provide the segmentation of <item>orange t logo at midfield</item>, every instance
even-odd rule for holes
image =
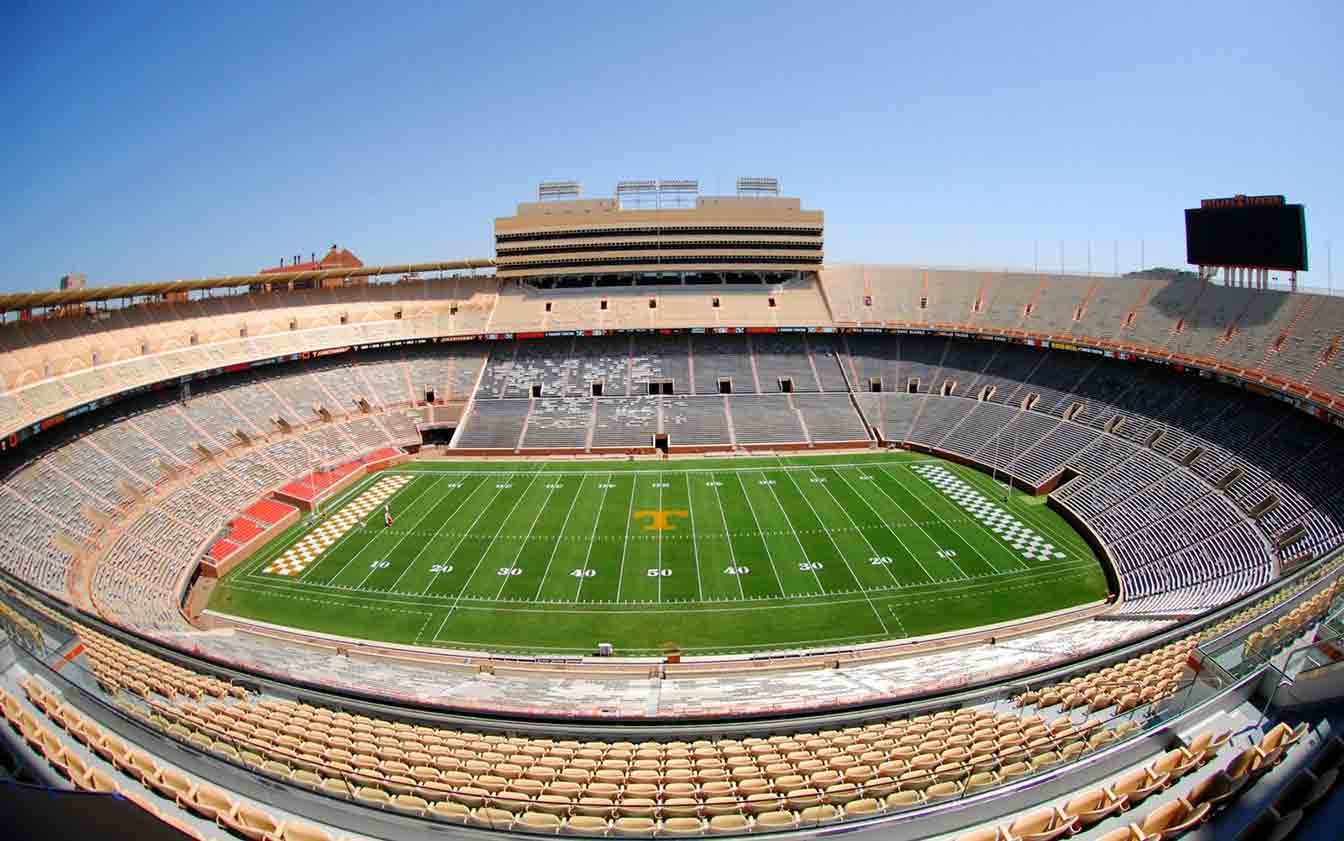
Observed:
[[[689,517],[688,510],[640,510],[633,512],[633,519],[649,519],[650,523],[643,527],[642,531],[654,531],[675,530],[669,519],[673,517],[685,518]]]

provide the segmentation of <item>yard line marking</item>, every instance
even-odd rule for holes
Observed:
[[[412,524],[411,529],[420,524],[437,507],[438,501],[432,503],[426,511]],[[413,533],[409,531],[398,539],[396,543],[388,550],[387,555],[392,555],[401,544]],[[440,477],[416,497],[417,501],[427,495],[445,477]],[[371,565],[369,571],[357,587],[361,589],[376,569]],[[373,541],[377,539],[376,535],[369,543],[356,552],[355,558],[371,545]],[[350,560],[353,562],[354,558]]]
[[[582,569],[585,573],[589,566],[591,555],[602,513],[612,483],[613,473],[608,473],[603,485],[602,497],[598,507],[583,564]],[[586,576],[581,574],[573,602],[578,602]]]
[[[933,517],[941,519],[931,506],[925,502],[917,490],[911,490],[911,496]],[[963,540],[982,561],[991,568],[996,568],[979,549],[975,542],[968,540]],[[905,483],[901,481],[899,476],[879,466],[878,471],[890,477],[903,489],[907,489]],[[878,484],[878,489],[904,511],[904,507],[889,494]],[[948,558],[948,560],[962,572],[963,577],[968,577],[954,558]]]
[[[986,527],[977,520],[975,522],[984,532],[988,534],[997,542],[1003,545],[1010,559],[1020,564],[1022,569],[1033,569],[1031,565],[1027,564],[1025,559],[1020,556],[1015,548],[1009,543],[1003,539],[1001,535]],[[921,481],[925,481],[933,492],[937,493],[948,501],[949,505],[955,505],[955,502],[943,495],[940,489],[925,480],[921,477]]]
[[[330,506],[328,510],[342,511],[349,500],[343,498],[357,493],[362,493],[370,488],[382,477],[374,473],[367,481],[359,483],[344,494],[334,506]],[[307,538],[317,526],[311,526],[301,520],[305,527],[288,549]],[[329,547],[329,551],[333,551],[359,529],[352,529],[344,534],[336,543]],[[306,567],[297,577],[300,581],[307,574],[320,565],[320,561]],[[257,572],[261,565],[253,569],[248,574]]]
[[[724,511],[718,485],[714,485],[714,489],[726,536],[729,531],[728,525],[726,521],[726,512]],[[727,536],[726,540],[729,546],[731,563],[734,568],[738,566],[733,545],[732,546],[731,536]],[[745,599],[745,595],[744,586],[741,579],[743,577],[739,574],[734,576],[738,582],[739,586],[739,593],[741,598]],[[688,481],[688,491],[689,489],[689,479]]]
[[[306,571],[318,566],[327,556],[332,544],[338,543],[355,531],[361,529],[365,521],[372,518],[378,506],[393,496],[401,489],[416,480],[404,475],[391,474],[383,476],[347,505],[321,521],[265,570],[286,577],[297,571],[299,577]],[[338,577],[354,558],[358,556],[358,552],[337,572]],[[333,541],[333,532],[339,532]]]
[[[930,573],[917,556],[905,543],[895,531],[885,524],[882,517],[872,506],[863,495],[848,479],[841,471],[834,471],[837,476],[845,483],[847,487],[851,488],[864,504],[883,524],[885,529],[895,538],[901,547],[916,563],[928,578],[932,581],[937,581],[938,579]],[[920,527],[920,529],[934,546],[938,547],[938,542]],[[874,552],[875,556],[882,554],[875,549],[864,534],[865,541]],[[885,569],[895,582],[899,583],[893,572],[888,565]],[[839,507],[839,503],[827,488],[828,493]],[[857,526],[846,510],[845,513],[852,523]],[[967,575],[958,567],[957,567],[963,578]],[[902,507],[901,509],[902,513],[909,517]],[[874,482],[872,484],[876,485],[878,483]]]
[[[517,568],[517,564],[541,517],[554,494],[555,488],[548,486],[546,496],[539,507],[530,525],[526,535],[519,542],[518,549],[510,563],[509,568],[513,569]],[[500,600],[511,575],[504,575],[495,596],[496,601]],[[515,503],[514,509],[510,513],[508,520],[516,509],[518,503]],[[550,483],[553,485],[558,483]]]
[[[456,609],[471,581],[483,562],[488,552],[518,506],[542,471],[536,471],[527,485],[511,507],[509,512],[501,522],[499,528],[490,542],[482,551],[475,566],[462,587],[453,603],[448,610],[440,627],[435,636],[436,640],[438,635]]]
[[[786,592],[778,570],[774,563],[772,553],[762,533],[762,543],[765,549],[767,558],[770,564],[777,581],[780,591],[781,596],[785,596]],[[739,484],[742,489],[743,496],[746,500],[755,525],[758,533],[762,532],[759,520],[754,512],[754,508],[744,484],[742,484],[739,477],[734,476],[734,478]]]
[[[502,492],[503,488],[498,486],[500,483],[496,482],[497,486],[494,494],[486,505],[480,511],[450,551],[445,555],[445,561],[451,558],[470,534],[472,529],[480,519]],[[437,578],[435,575],[421,592],[422,596]],[[466,587],[465,582],[461,591],[459,590],[458,598]],[[508,474],[510,481],[515,474]],[[477,565],[478,567],[482,559],[478,559]],[[482,484],[488,484],[488,480]],[[475,569],[472,570],[474,575]]]
[[[659,529],[657,533],[658,551],[658,567],[660,574],[663,568],[662,552],[663,548],[663,540],[662,540],[664,529]],[[658,475],[658,488],[659,502],[658,507],[659,511],[664,510],[663,499],[664,499],[663,488],[664,483],[661,471]],[[657,601],[661,604],[661,598],[662,582],[663,576],[659,574],[656,581],[657,593]]]
[[[389,589],[395,591],[397,585],[406,572],[413,568],[423,554],[433,543],[438,537],[444,526],[451,522],[452,518],[476,493],[486,483],[483,479],[465,495],[454,509],[425,541],[422,547],[407,565]],[[429,584],[433,583],[440,573],[432,573]]]
[[[802,544],[801,539],[779,498],[773,484],[766,485],[775,499],[776,503],[799,547],[802,558],[809,564],[809,570],[812,574],[818,586],[818,595],[824,595],[826,591],[815,568],[811,564],[811,560]],[[744,485],[744,496],[746,491]]]
[[[837,555],[842,561],[853,578],[857,587],[863,594],[885,632],[891,633],[881,613],[877,608],[862,583],[833,538],[827,532],[827,537],[832,543]],[[794,478],[790,474],[789,479],[799,494],[805,501],[819,523],[823,521],[812,502],[803,493]]]
[[[633,517],[633,500],[635,496],[635,491],[637,483],[637,478],[631,478],[631,493],[629,505],[625,522],[625,533],[622,544],[622,552],[620,566],[618,574],[618,585],[616,599],[619,603],[621,599],[621,590],[623,582],[624,567],[628,549],[629,537],[629,525]]]
[[[883,527],[894,536],[904,552],[913,560],[931,581],[939,580],[929,573],[917,556],[904,542],[898,535],[888,527]],[[849,512],[838,500],[825,482],[821,483],[823,489],[851,523],[858,530],[858,525]],[[853,490],[860,499],[878,519],[881,524],[882,519],[866,500],[860,492],[852,486],[844,476],[837,471],[836,475],[840,477],[845,484]],[[861,528],[858,532],[868,546],[873,558],[882,555],[871,542]],[[900,583],[889,566],[883,566],[895,585]],[[863,588],[864,586],[860,580],[857,585]],[[813,476],[817,477],[816,471],[812,470]],[[859,581],[856,574],[856,581]]]
[[[688,505],[688,520],[691,532],[691,541],[696,572],[698,599],[703,602],[704,596],[701,572],[699,566],[697,540],[694,522],[692,493],[690,486],[690,476],[686,475],[686,481]]]
[[[559,547],[564,538],[564,534],[577,501],[581,495],[583,484],[587,476],[581,477],[578,489],[573,493],[570,505],[560,531],[557,536],[552,552],[544,570],[542,578],[538,586],[536,595],[534,599],[539,601],[544,585],[544,583]],[[526,540],[522,545],[526,546]],[[548,495],[548,502],[550,497]]]

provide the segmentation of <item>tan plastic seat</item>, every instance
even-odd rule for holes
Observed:
[[[654,835],[658,828],[658,824],[654,819],[646,817],[621,817],[616,819],[611,823],[609,831],[611,835],[627,837],[648,837]]]
[[[768,812],[756,816],[753,828],[759,831],[774,831],[790,829],[797,825],[797,820],[792,812],[780,810],[782,811]]]
[[[886,797],[885,804],[887,809],[893,811],[909,809],[923,805],[925,798],[922,791],[915,790],[905,790],[892,793]]]
[[[608,828],[608,822],[602,818],[584,815],[575,815],[568,818],[564,823],[561,829],[561,834],[584,835],[604,835]]]
[[[718,815],[709,819],[707,826],[709,834],[741,834],[750,831],[752,825],[749,819],[741,815]]]
[[[1061,810],[1065,818],[1081,828],[1089,827],[1112,815],[1117,814],[1126,807],[1127,801],[1124,796],[1115,796],[1105,788],[1099,788],[1077,796],[1067,802]]]
[[[462,804],[448,800],[439,800],[430,804],[427,812],[429,816],[450,821],[456,823],[466,823],[470,817],[471,811],[468,807]]]
[[[670,836],[698,836],[703,834],[707,828],[707,822],[697,817],[673,817],[664,819],[659,831],[659,835]]]
[[[232,814],[220,814],[217,819],[219,825],[253,841],[264,841],[270,836],[274,836],[280,829],[280,824],[269,813],[249,804],[241,803]]]
[[[533,832],[557,834],[563,825],[562,819],[554,814],[528,811],[523,813],[518,819],[513,828]]]
[[[799,826],[810,826],[839,820],[843,813],[837,808],[828,803],[803,809],[799,814]]]
[[[1016,819],[1007,827],[1005,834],[1014,841],[1051,841],[1075,830],[1076,823],[1057,809],[1045,808],[1033,811]]]
[[[856,818],[867,817],[879,814],[883,811],[883,805],[875,798],[865,798],[844,803],[844,817],[849,818]]]
[[[1147,839],[1154,841],[1168,841],[1181,835],[1197,826],[1207,819],[1211,809],[1207,803],[1196,807],[1184,798],[1179,798],[1174,801],[1160,805],[1138,826]]]
[[[1188,801],[1196,806],[1207,804],[1214,810],[1221,808],[1223,804],[1235,798],[1249,782],[1248,776],[1244,775],[1239,778],[1234,778],[1225,771],[1218,771],[1202,779],[1191,791],[1187,797]]]
[[[315,825],[299,822],[290,821],[285,823],[280,833],[276,837],[276,841],[333,841],[334,836],[325,830]]]
[[[1165,775],[1154,775],[1148,768],[1138,768],[1125,773],[1106,789],[1113,798],[1126,798],[1127,808],[1138,804],[1152,794],[1163,789],[1166,785],[1169,778]]]

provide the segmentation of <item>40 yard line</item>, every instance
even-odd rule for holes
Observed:
[[[577,490],[572,496],[571,503],[545,568],[534,599],[539,601],[544,588],[544,584],[559,548],[563,540],[565,532],[576,504],[582,492],[583,485],[587,477],[582,476]],[[527,545],[525,540],[522,545]],[[532,532],[529,532],[529,540]]]

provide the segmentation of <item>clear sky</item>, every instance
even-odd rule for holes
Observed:
[[[589,195],[610,195],[617,179],[699,177],[703,192],[730,191],[737,175],[777,175],[786,193],[827,212],[827,261],[1059,268],[1084,269],[1090,240],[1096,270],[1136,267],[1142,241],[1147,264],[1184,264],[1182,209],[1207,196],[1280,192],[1307,206],[1313,285],[1327,284],[1327,242],[1337,236],[1344,284],[1344,51],[1344,3],[1230,0],[1124,4],[1087,2],[641,3],[332,3],[55,3],[9,0],[1,14],[6,48],[0,84],[5,119],[0,141],[0,245],[6,257],[2,289],[48,288],[65,272],[85,271],[93,284],[244,273],[339,242],[371,264],[491,256],[491,221],[531,197],[542,178],[575,178]]]

